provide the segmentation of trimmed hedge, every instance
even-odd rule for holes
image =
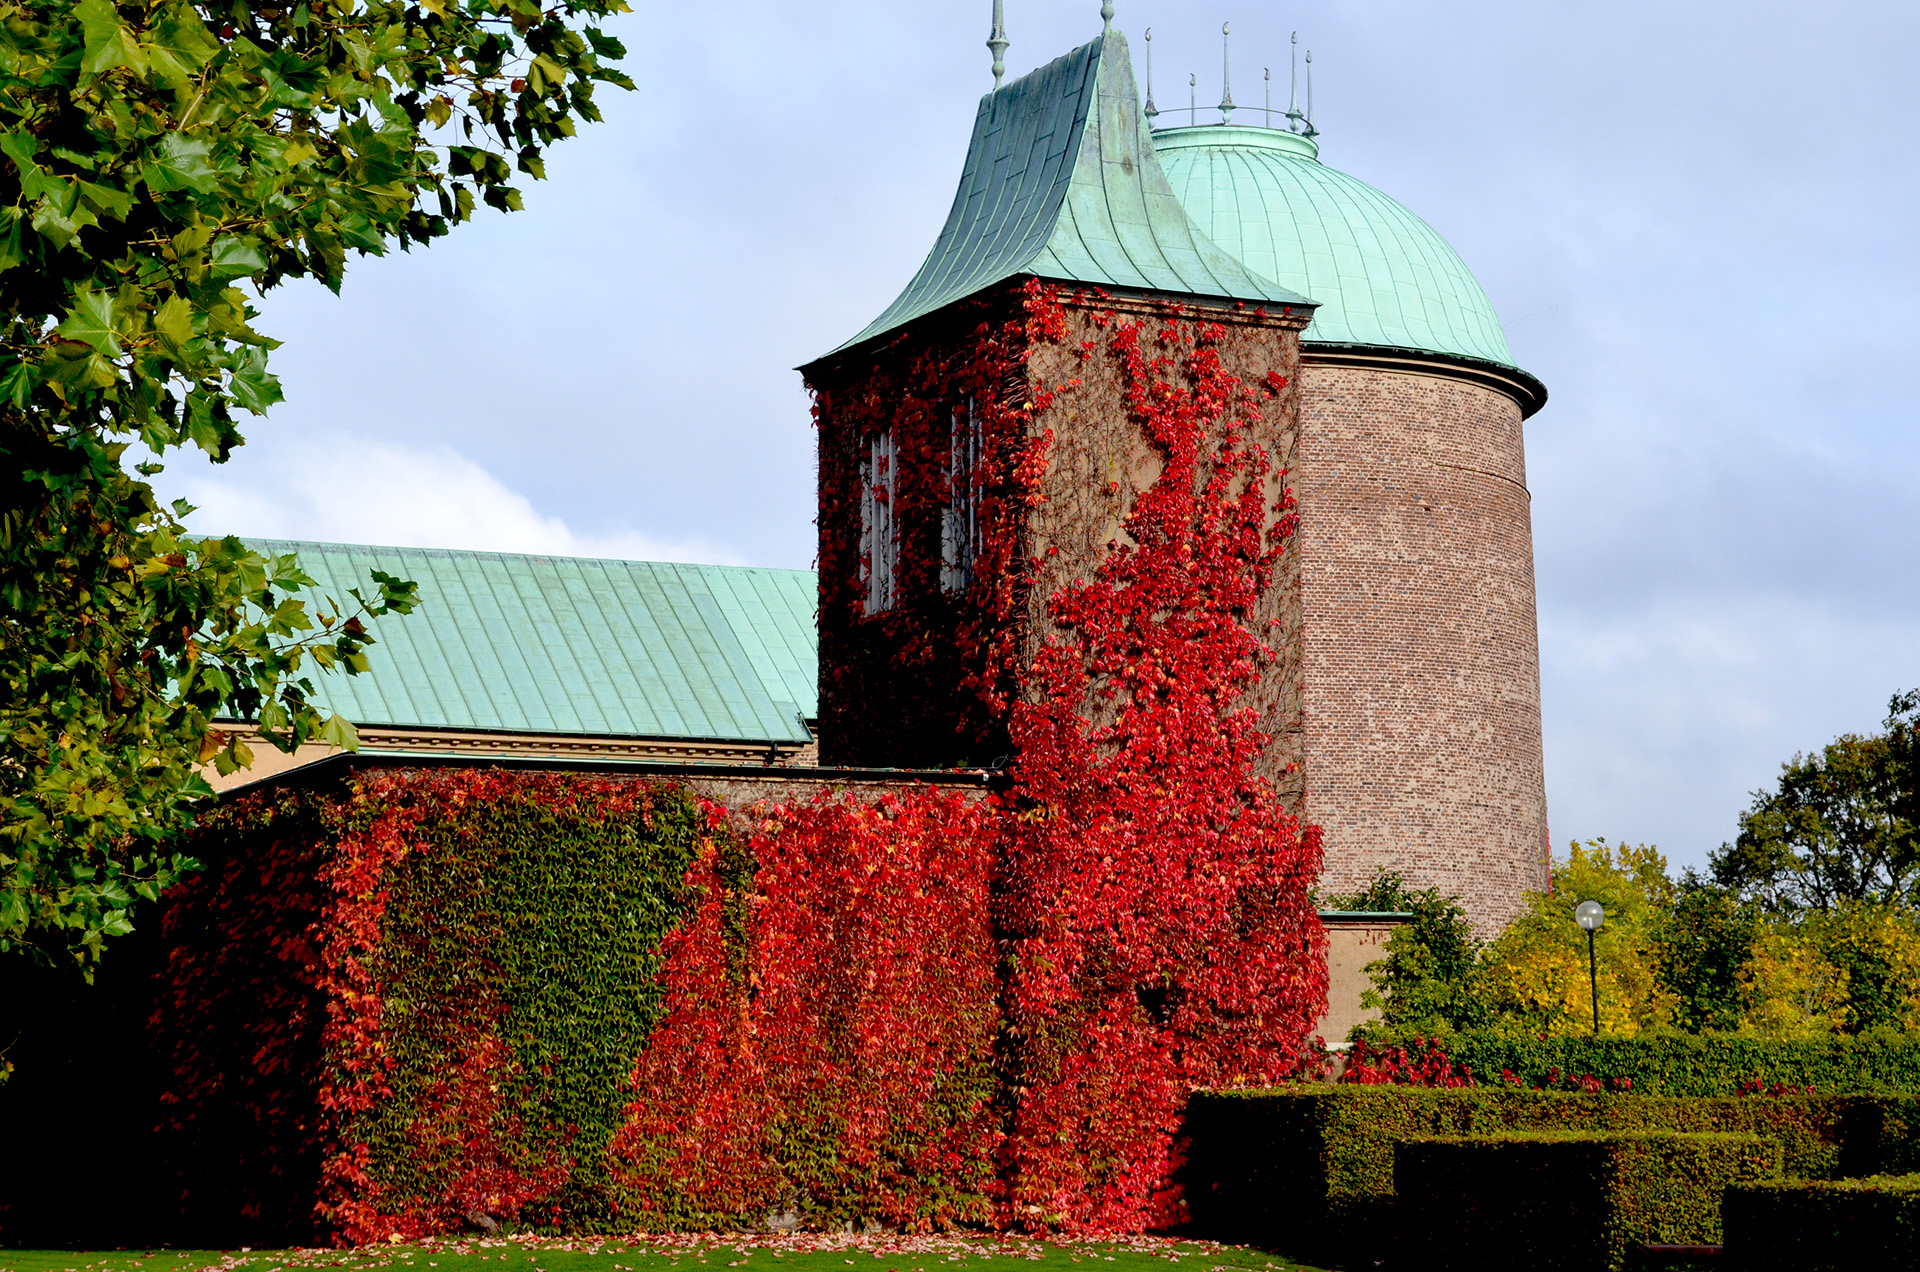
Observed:
[[[1920,1094],[1920,1034],[1886,1034],[1789,1041],[1730,1035],[1663,1035],[1635,1038],[1554,1037],[1549,1039],[1465,1032],[1443,1039],[1439,1045],[1456,1066],[1468,1066],[1481,1084],[1499,1084],[1503,1071],[1510,1071],[1528,1086],[1556,1086],[1553,1076],[1592,1075],[1603,1080],[1627,1078],[1637,1094],[1679,1096],[1724,1096],[1738,1094],[1742,1086],[1756,1080],[1764,1087],[1814,1088],[1817,1094]],[[1375,1045],[1401,1045],[1413,1040],[1385,1036],[1368,1040]]]
[[[1436,1089],[1384,1086],[1301,1086],[1195,1093],[1188,1106],[1189,1158],[1184,1178],[1195,1235],[1282,1248],[1300,1257],[1337,1253],[1347,1261],[1380,1249],[1394,1200],[1393,1147],[1395,1141],[1536,1131],[1749,1133],[1780,1141],[1788,1176],[1826,1178],[1920,1169],[1920,1098],[1870,1096],[1694,1099],[1482,1088]]]
[[[1394,1148],[1401,1258],[1407,1266],[1434,1269],[1512,1270],[1520,1272],[1621,1272],[1640,1243],[1709,1244],[1721,1239],[1721,1196],[1729,1185],[1778,1177],[1781,1166],[1781,1145],[1754,1135],[1650,1133],[1607,1135],[1561,1133],[1411,1140]]]
[[[1920,1173],[1834,1181],[1778,1181],[1742,1184],[1729,1188],[1724,1201],[1725,1263],[1739,1272],[1822,1272],[1829,1269],[1920,1268]]]

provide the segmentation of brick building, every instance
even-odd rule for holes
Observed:
[[[1275,613],[1286,648],[1265,692],[1271,776],[1327,834],[1326,891],[1356,890],[1382,868],[1464,899],[1482,930],[1497,929],[1548,876],[1537,640],[1522,422],[1545,402],[1544,386],[1514,365],[1490,302],[1459,257],[1428,224],[1385,195],[1321,163],[1312,121],[1294,110],[1280,127],[1219,123],[1162,128],[1141,102],[1123,36],[1114,31],[983,98],[957,196],[935,248],[898,300],[853,341],[803,369],[820,405],[822,754],[832,762],[942,764],[1003,749],[989,721],[955,688],[968,668],[914,665],[903,653],[952,611],[955,593],[980,581],[906,567],[901,545],[939,537],[953,499],[912,488],[914,462],[952,474],[955,432],[937,429],[912,443],[864,423],[850,404],[896,388],[908,363],[963,358],[968,341],[1013,310],[1023,279],[1062,285],[1080,339],[1090,311],[1122,303],[1138,313],[1202,312],[1228,327],[1227,356],[1249,376],[1272,370],[1296,386],[1269,414],[1261,441],[1285,464],[1301,518]],[[1113,386],[1093,379],[1063,421],[1049,418],[1054,458],[1022,535],[1027,555],[1045,562],[1031,595],[1092,570],[1130,498],[1153,473],[1150,453]],[[1001,392],[1016,399],[1069,372],[1038,354]],[[1035,602],[1012,621],[1026,649],[1045,637],[1046,619]],[[964,428],[969,409],[958,401],[930,405]]]

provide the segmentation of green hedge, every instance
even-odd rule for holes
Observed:
[[[1879,1034],[1800,1041],[1781,1041],[1733,1035],[1663,1035],[1635,1038],[1560,1037],[1547,1039],[1465,1032],[1445,1038],[1440,1045],[1456,1065],[1468,1065],[1481,1083],[1497,1083],[1508,1069],[1530,1086],[1545,1085],[1553,1074],[1631,1079],[1636,1094],[1679,1096],[1735,1095],[1743,1084],[1756,1079],[1766,1086],[1814,1087],[1817,1094],[1920,1094],[1920,1034]],[[1376,1045],[1396,1045],[1409,1039],[1368,1039]]]
[[[1194,1094],[1187,1111],[1189,1154],[1184,1182],[1196,1235],[1265,1245],[1307,1257],[1336,1252],[1349,1260],[1380,1245],[1394,1199],[1393,1144],[1415,1138],[1479,1136],[1519,1131],[1664,1132],[1731,1132],[1757,1134],[1782,1144],[1784,1170],[1791,1177],[1826,1178],[1920,1169],[1920,1098],[1870,1096],[1697,1099],[1488,1089],[1428,1089],[1386,1086],[1303,1086]]]
[[[1743,1184],[1728,1189],[1724,1205],[1726,1266],[1739,1272],[1823,1272],[1828,1269],[1909,1269],[1920,1267],[1920,1173],[1834,1181],[1779,1181]]]
[[[1783,1159],[1779,1143],[1753,1135],[1649,1133],[1614,1135],[1560,1133],[1410,1140],[1394,1146],[1399,1263],[1442,1272],[1450,1269],[1525,1272],[1623,1272],[1639,1243],[1708,1244],[1721,1240],[1721,1196],[1729,1185],[1778,1177]]]

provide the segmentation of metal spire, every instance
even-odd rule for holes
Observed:
[[[1229,44],[1230,38],[1230,23],[1223,22],[1222,28],[1223,42],[1223,98],[1218,108],[1222,115],[1222,124],[1229,124],[1235,105],[1231,97]]]
[[[1190,127],[1197,123],[1197,73],[1190,73]]]
[[[1154,102],[1152,93],[1151,30],[1149,26],[1144,32],[1145,48],[1146,96],[1144,112],[1150,124],[1159,112]]]
[[[1005,71],[1004,52],[1009,45],[1004,28],[1004,0],[993,0],[993,24],[987,47],[992,51],[994,58],[992,69],[996,92],[1002,85]]]
[[[1271,127],[1271,68],[1263,68],[1264,90],[1264,119],[1267,127]]]
[[[1102,0],[1101,15],[1103,19],[1103,32],[1111,29],[1112,20],[1114,16],[1114,6],[1112,0]]]

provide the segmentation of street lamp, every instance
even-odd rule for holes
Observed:
[[[1595,935],[1605,922],[1604,908],[1599,902],[1592,900],[1580,901],[1574,910],[1575,921],[1587,934],[1589,943],[1590,975],[1592,995],[1593,1031],[1596,1038],[1599,1031],[1599,1020],[1597,974],[1597,957],[1595,951]]]

